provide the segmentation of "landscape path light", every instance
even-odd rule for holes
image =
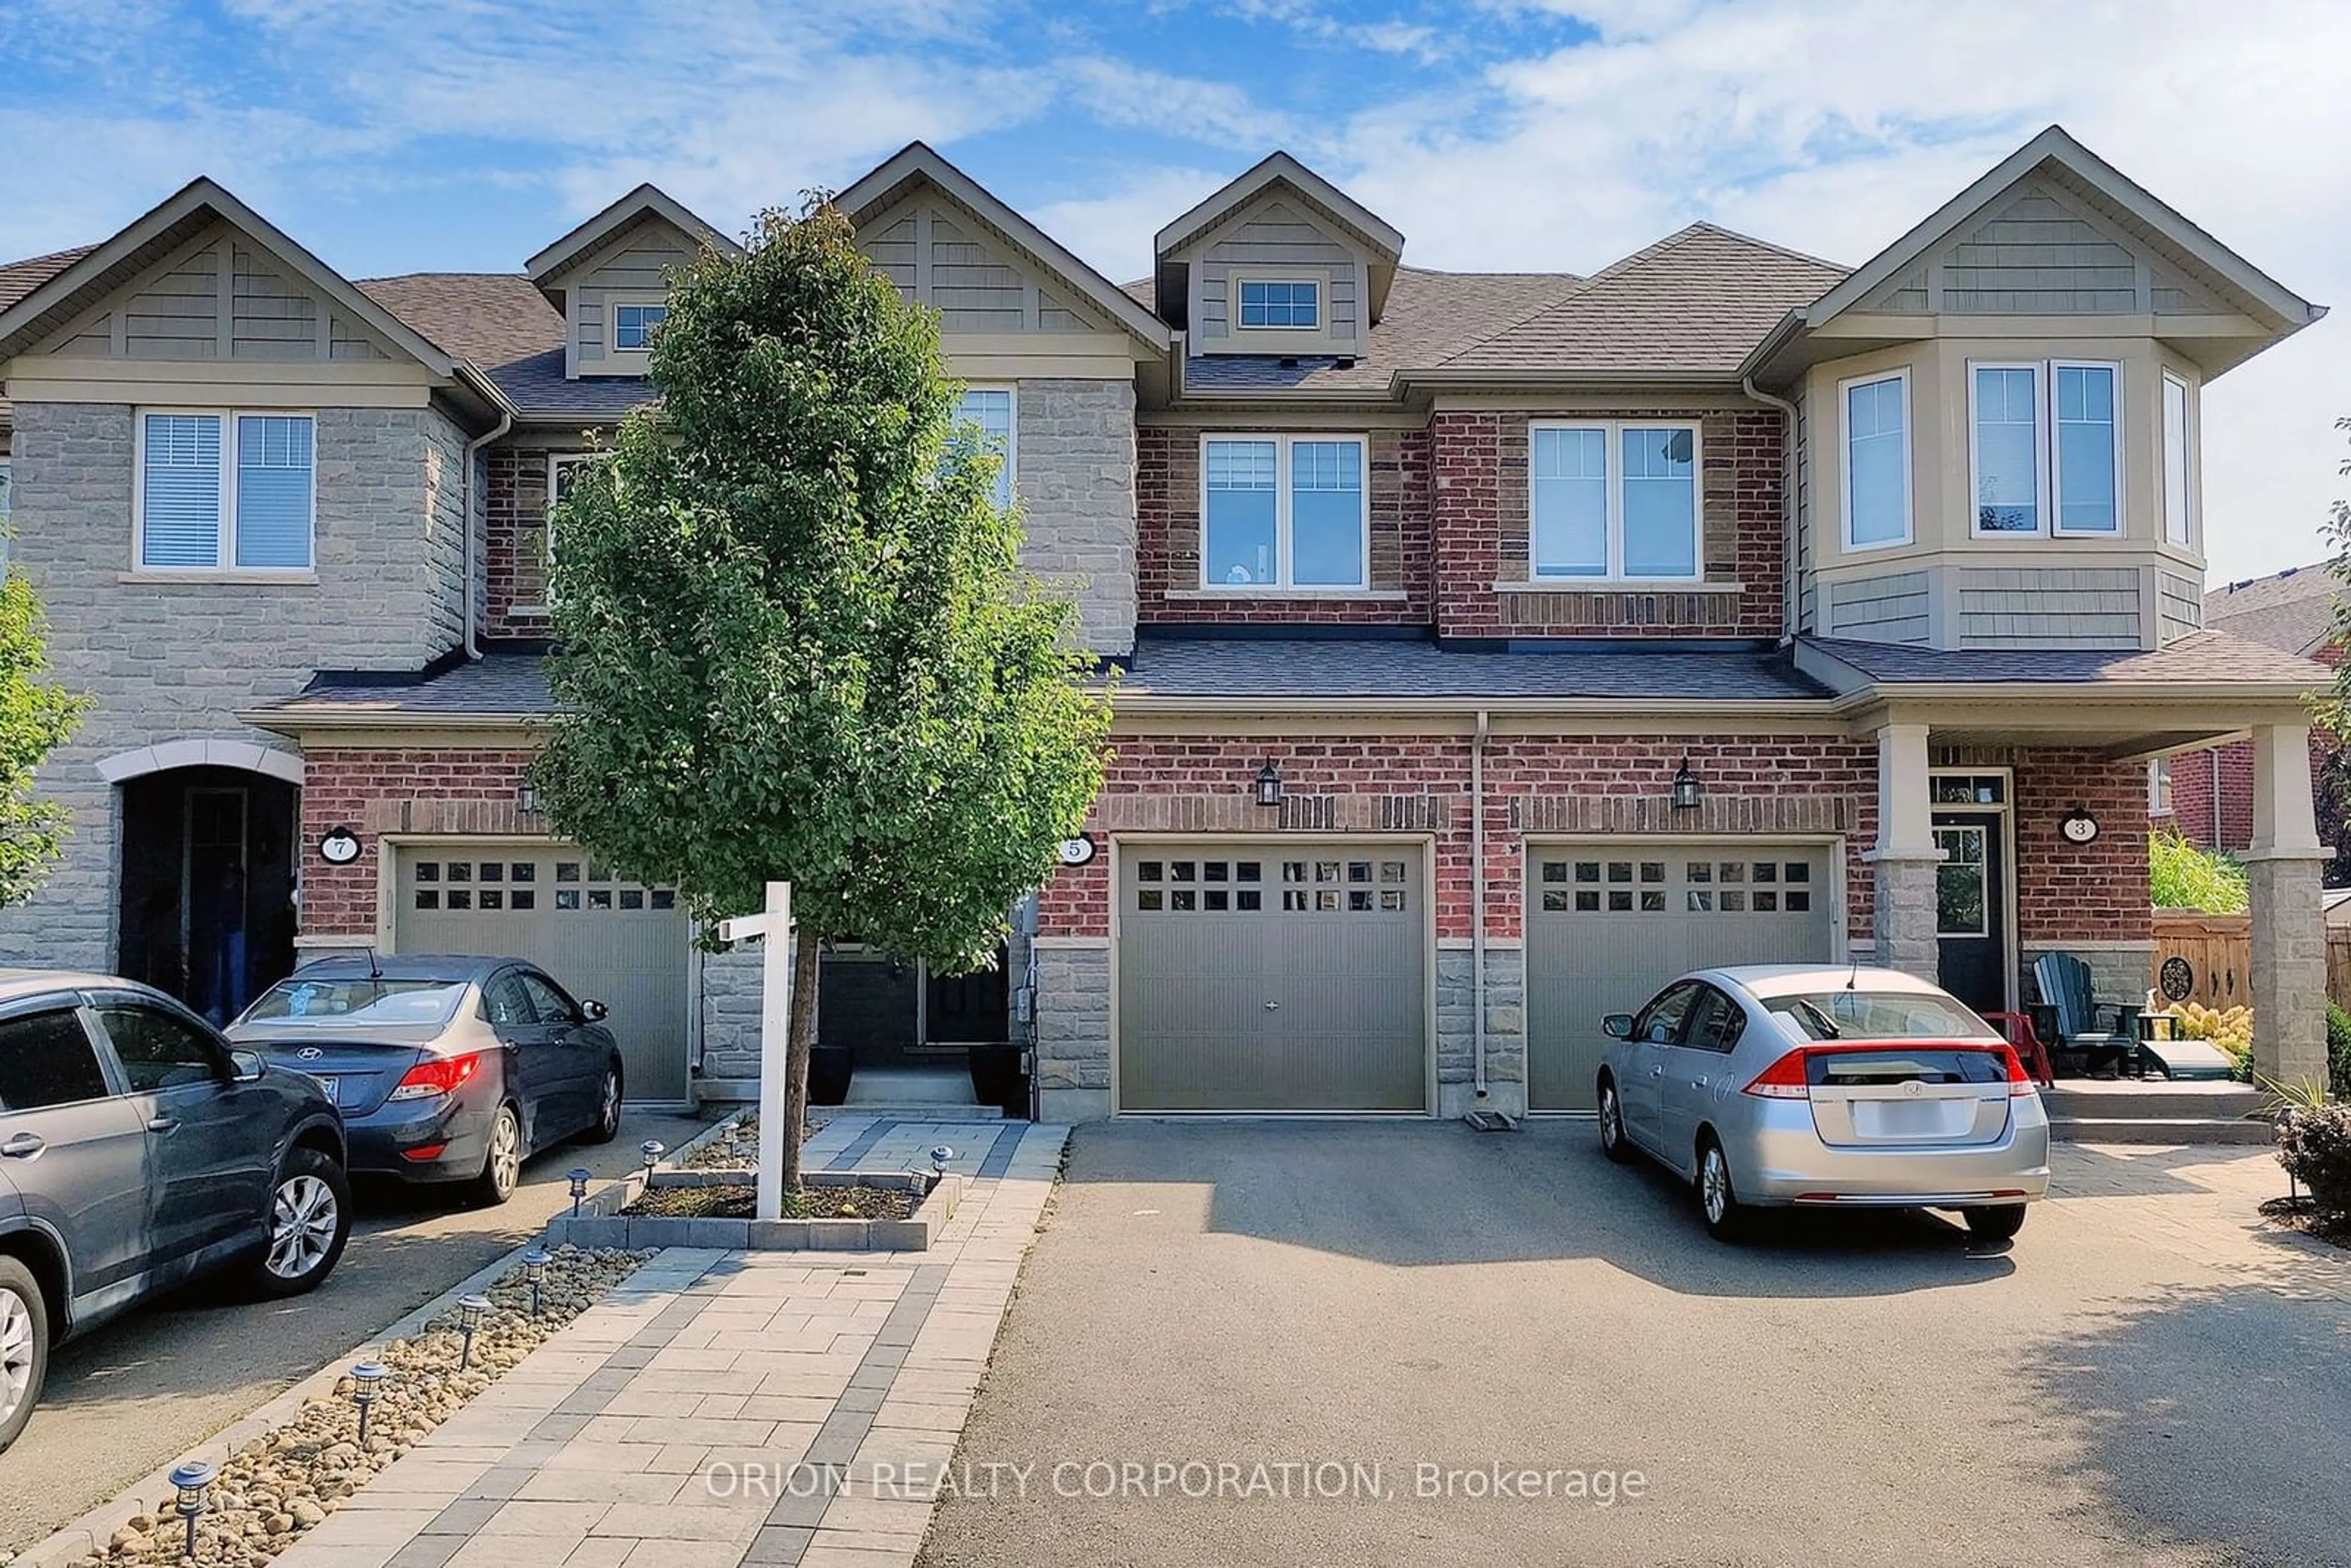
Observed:
[[[529,1287],[531,1315],[535,1318],[542,1314],[542,1285],[546,1269],[550,1260],[549,1255],[543,1248],[535,1247],[524,1253],[521,1260]]]
[[[369,1361],[354,1364],[350,1373],[353,1382],[353,1397],[358,1409],[358,1443],[363,1448],[366,1443],[371,1406],[377,1397],[389,1369],[380,1362]]]
[[[571,1202],[571,1218],[579,1218],[581,1203],[587,1194],[589,1185],[593,1174],[584,1166],[573,1168],[567,1173]]]
[[[184,1556],[193,1560],[196,1554],[196,1531],[198,1518],[208,1510],[207,1493],[218,1472],[214,1463],[199,1459],[181,1464],[171,1472],[169,1480],[176,1491],[176,1511],[185,1522]]]
[[[492,1309],[493,1303],[486,1296],[471,1295],[461,1299],[458,1307],[462,1339],[460,1370],[468,1369],[475,1335]]]

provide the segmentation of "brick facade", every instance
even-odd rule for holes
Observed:
[[[372,936],[376,932],[379,877],[385,833],[537,835],[549,831],[543,819],[517,809],[517,789],[536,752],[521,747],[495,749],[338,747],[314,747],[306,752],[307,772],[301,804],[301,831],[305,843],[315,843],[329,828],[350,827],[362,841],[362,854],[347,865],[332,866],[311,855],[305,863],[300,929],[306,937]]]
[[[549,634],[545,518],[550,459],[546,452],[501,446],[486,454],[485,537],[486,597],[482,633],[491,638],[541,637]]]
[[[2084,941],[2133,942],[2152,941],[2146,838],[2148,821],[2145,763],[2111,761],[2088,749],[2033,748],[2018,752],[2014,758],[2013,807],[2019,943],[2030,946]],[[2060,835],[2056,824],[2078,806],[2098,821],[2100,835],[2088,845],[2074,845]]]
[[[2158,826],[2166,822],[2198,846],[2241,852],[2251,846],[2253,831],[2253,758],[2251,742],[2241,741],[2216,747],[2177,754],[2171,759],[2170,813],[2156,819]],[[2328,731],[2314,727],[2309,747],[2314,789],[2342,743]],[[2323,806],[2320,813],[2322,828],[2328,819]]]

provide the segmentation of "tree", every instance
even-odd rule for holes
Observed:
[[[768,880],[790,881],[798,937],[787,1075],[785,1188],[797,1190],[820,944],[848,936],[953,974],[991,962],[1013,900],[1042,883],[1100,785],[1109,708],[1071,635],[1071,607],[1044,594],[1019,566],[1019,524],[990,497],[997,457],[953,417],[957,390],[942,373],[936,320],[871,268],[842,214],[813,196],[797,215],[768,212],[741,256],[707,252],[675,277],[649,369],[662,400],[624,420],[605,461],[583,465],[553,517],[557,651],[547,666],[560,712],[535,777],[554,824],[625,877],[672,882],[704,925],[761,907]]]
[[[60,853],[70,827],[67,810],[57,802],[35,797],[35,773],[53,749],[70,737],[90,701],[44,679],[49,668],[46,652],[46,618],[39,598],[24,574],[10,564],[0,585],[0,906],[21,904],[40,888]],[[13,536],[0,522],[0,541]]]

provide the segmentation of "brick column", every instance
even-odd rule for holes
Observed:
[[[2251,915],[2251,977],[2254,1019],[2253,1061],[2256,1075],[2282,1085],[2326,1085],[2328,1073],[2325,1040],[2325,936],[2321,907],[2321,868],[2334,852],[2317,843],[2306,725],[2259,726],[2253,729],[2253,829],[2252,848],[2242,856],[2248,866]]]
[[[1928,746],[1928,726],[1901,722],[1878,728],[1878,843],[1863,857],[1875,867],[1875,963],[1933,981],[1938,973],[1936,869],[1944,856],[1932,839]]]

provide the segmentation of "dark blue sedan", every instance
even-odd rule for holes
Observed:
[[[336,957],[308,964],[263,994],[232,1026],[228,1035],[237,1045],[318,1079],[341,1111],[348,1132],[350,1171],[414,1183],[463,1183],[473,1200],[496,1205],[513,1196],[526,1157],[572,1137],[604,1143],[618,1134],[624,1087],[621,1054],[598,1001],[576,1001],[552,977],[528,961],[484,956],[388,956]]]

